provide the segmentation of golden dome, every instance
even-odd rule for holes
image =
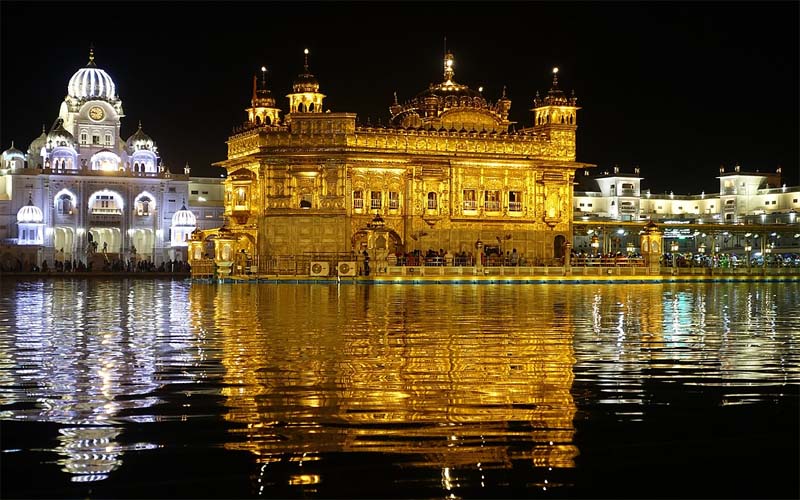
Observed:
[[[449,52],[445,54],[443,82],[437,84],[432,84],[403,105],[399,105],[395,95],[395,103],[390,107],[391,125],[406,128],[427,128],[472,131],[506,130],[510,123],[507,119],[511,101],[505,97],[505,91],[499,103],[489,104],[482,94],[454,80],[455,66],[453,54]]]

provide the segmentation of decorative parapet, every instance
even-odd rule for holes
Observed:
[[[548,160],[575,161],[575,147],[574,134],[564,134],[548,139],[532,133],[492,134],[488,133],[359,127],[351,127],[353,122],[349,120],[315,119],[301,119],[294,117],[291,129],[284,127],[265,127],[250,129],[230,137],[228,144],[228,160],[257,153],[263,148],[278,150],[297,148],[310,149],[369,150],[425,154],[452,153],[498,155],[511,155]]]

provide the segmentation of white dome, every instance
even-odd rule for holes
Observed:
[[[181,226],[188,226],[192,227],[196,226],[196,218],[194,214],[190,211],[186,209],[184,204],[181,209],[176,212],[175,213],[172,218],[172,227]]]
[[[141,121],[140,120],[138,130],[128,138],[126,142],[130,151],[149,150],[155,150],[155,144],[151,137],[144,133],[142,129]]]
[[[93,49],[91,49],[89,62],[86,67],[79,69],[71,78],[68,85],[68,95],[78,99],[97,98],[114,99],[116,96],[116,90],[114,82],[106,72],[95,65]]]
[[[115,95],[115,85],[112,79],[104,70],[94,67],[87,67],[79,70],[71,77],[68,86],[68,94],[77,99],[96,98],[114,99]]]
[[[24,161],[25,157],[23,152],[15,148],[13,141],[12,142],[12,147],[2,153],[3,160],[21,159]]]
[[[75,147],[75,137],[63,127],[63,119],[57,118],[51,130],[47,135],[48,149],[52,147]]]
[[[33,161],[41,163],[41,159],[40,157],[42,148],[46,146],[47,142],[47,135],[43,126],[41,135],[32,141],[28,149],[28,155],[30,155]]]
[[[17,223],[42,223],[44,218],[43,213],[40,209],[30,202],[21,208],[17,213]]]

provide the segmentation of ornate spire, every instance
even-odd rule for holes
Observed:
[[[507,98],[506,93],[506,85],[503,86],[503,87],[501,99],[505,99]]]
[[[558,79],[557,75],[559,70],[558,67],[554,67],[552,71],[553,73],[553,89],[557,89],[558,87]]]
[[[397,95],[397,91],[393,92],[394,98],[394,105],[399,105]]]
[[[138,129],[141,130],[142,128],[142,124],[141,120],[139,120],[138,125]]]
[[[309,72],[308,63],[308,57],[309,51],[306,47],[306,49],[304,49],[304,69],[305,73],[308,73]]]
[[[87,67],[95,67],[96,65],[94,61],[94,48],[93,43],[90,43],[89,54],[89,61],[87,65]]]

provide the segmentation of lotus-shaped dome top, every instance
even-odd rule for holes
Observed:
[[[179,211],[175,212],[172,218],[172,226],[188,226],[192,227],[196,226],[196,218],[194,214],[185,207],[184,203]]]
[[[95,98],[112,99],[116,98],[116,88],[114,83],[110,76],[103,70],[97,67],[94,61],[93,47],[90,51],[90,58],[87,66],[78,70],[70,79],[68,85],[68,95],[74,98],[81,99],[90,99]]]
[[[37,207],[33,204],[30,198],[28,204],[22,207],[17,213],[17,223],[42,223],[44,218],[42,210]]]

